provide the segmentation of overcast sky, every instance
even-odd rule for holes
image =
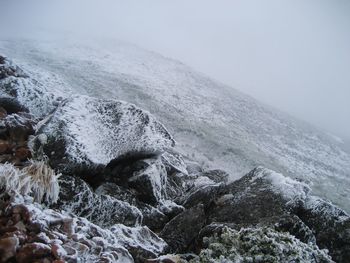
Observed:
[[[7,28],[29,32],[40,26],[44,28],[55,28],[111,38],[116,38],[132,42],[140,46],[179,60],[208,75],[265,102],[344,137],[350,138],[350,1],[330,0],[251,0],[218,0],[214,1],[198,0],[90,0],[30,1],[2,0],[0,4],[0,23]]]

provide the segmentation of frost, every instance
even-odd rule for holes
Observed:
[[[255,169],[254,175],[251,179],[249,183],[254,184],[256,180],[260,179],[265,181],[269,183],[271,190],[282,196],[289,204],[292,204],[299,200],[305,200],[311,190],[310,186],[303,182],[292,179],[281,174],[263,167],[259,167]]]
[[[207,248],[200,251],[199,258],[189,261],[192,263],[219,263],[258,262],[301,262],[306,263],[333,262],[328,254],[326,250],[322,250],[313,244],[306,244],[297,239],[293,236],[287,233],[281,233],[267,227],[257,228],[243,228],[238,231],[226,227],[220,235],[215,235],[211,237],[205,237],[203,241]]]
[[[85,96],[74,96],[61,104],[58,108],[42,127],[41,132],[46,133],[50,140],[57,140],[62,139],[67,146],[66,153],[69,158],[79,163],[87,161],[97,164],[107,164],[112,160],[123,155],[133,153],[158,154],[166,148],[174,146],[174,140],[162,124],[156,121],[149,113],[138,108],[134,105],[125,102],[114,100],[103,100]]]
[[[30,165],[27,166],[21,170],[8,163],[0,165],[0,186],[5,189],[8,193],[12,191],[20,193],[24,195],[29,195],[34,197],[37,202],[41,202],[44,200],[49,203],[53,203],[57,202],[58,197],[59,193],[59,187],[57,179],[60,175],[56,175],[54,171],[43,162],[31,161]]]

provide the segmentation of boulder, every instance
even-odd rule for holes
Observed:
[[[56,88],[53,93],[47,83],[44,84],[37,80],[29,76],[20,68],[7,59],[5,58],[0,66],[0,106],[6,109],[10,115],[10,113],[15,113],[29,110],[34,115],[41,118],[44,117],[57,107],[61,99],[60,92]]]
[[[222,194],[224,188],[224,184],[217,183],[219,184],[202,185],[202,186],[192,188],[192,189],[185,193],[185,195],[177,199],[179,203],[185,207],[185,208],[189,208],[201,203],[203,204],[205,208],[208,208],[215,199]]]
[[[167,175],[166,170],[163,164],[160,159],[145,159],[136,164],[136,165],[143,168],[138,171],[133,172],[132,176],[128,180],[128,185],[132,188],[136,190],[139,199],[143,202],[148,204],[155,205],[159,203],[166,198],[166,185]]]
[[[311,189],[305,183],[299,182],[262,167],[258,167],[240,179],[226,186],[223,195],[217,198],[208,212],[209,222],[226,222],[238,224],[255,224],[266,218],[285,215],[294,207],[298,206],[300,202],[303,202]]]
[[[203,205],[198,205],[183,212],[175,217],[169,222],[165,226],[159,235],[162,238],[168,243],[170,252],[177,253],[188,252],[187,249],[191,246],[201,230],[205,223],[205,217]]]
[[[300,208],[295,212],[307,226],[312,229],[316,238],[316,241],[319,247],[328,249],[329,253],[336,262],[347,262],[350,257],[350,219],[349,215],[339,208],[329,202],[316,197],[309,196]]]
[[[10,97],[0,97],[0,106],[4,109],[6,110],[7,114],[11,114],[21,112],[29,112],[29,111],[25,106],[21,105],[19,101],[17,99]]]
[[[33,128],[36,122],[35,121],[30,114],[24,114],[18,113],[20,114],[14,114],[8,115],[4,118],[0,120],[0,137],[4,139],[8,139],[12,141],[15,141],[17,145],[24,145],[27,143],[25,143],[28,139],[29,135],[35,134],[34,133],[34,128]]]
[[[120,101],[98,99],[86,96],[74,96],[62,103],[52,115],[43,123],[39,129],[38,134],[44,133],[48,137],[46,144],[42,145],[38,142],[34,144],[36,149],[42,147],[44,152],[49,158],[52,166],[65,172],[83,175],[89,174],[93,178],[96,167],[105,167],[112,161],[121,157],[131,157],[136,156],[140,159],[146,156],[153,156],[161,154],[165,149],[173,147],[175,142],[164,126],[154,119],[152,115],[136,107],[135,105]]]
[[[108,195],[97,195],[92,190],[84,181],[76,177],[64,175],[60,177],[59,180],[60,192],[57,204],[51,206],[54,208],[67,211],[86,218],[90,221],[96,224],[104,227],[119,223],[122,223],[129,226],[139,225],[142,220],[142,214],[139,209],[126,202],[117,199]]]

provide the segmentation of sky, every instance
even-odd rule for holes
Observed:
[[[121,39],[181,61],[188,65],[265,103],[282,110],[342,137],[350,140],[350,1],[346,0],[169,0],[55,0],[48,1],[39,0],[1,0],[0,5],[0,30],[8,29],[13,31],[29,33],[39,28],[61,31],[78,32],[82,35]]]

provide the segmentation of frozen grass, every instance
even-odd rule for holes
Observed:
[[[58,200],[59,190],[59,185],[57,179],[60,175],[56,175],[54,171],[48,165],[41,161],[31,161],[30,165],[21,170],[12,165],[8,163],[0,165],[0,187],[8,193],[13,191],[19,193],[23,195],[28,195],[33,197],[35,201],[40,202],[45,201],[49,203],[54,203]]]

